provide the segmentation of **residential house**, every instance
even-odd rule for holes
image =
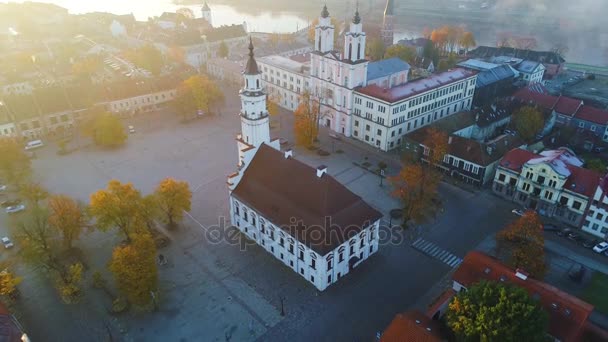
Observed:
[[[416,310],[404,313],[400,313],[396,315],[389,325],[384,331],[380,337],[379,342],[439,342],[447,340],[441,335],[441,327],[438,322],[429,318],[422,312]]]
[[[596,236],[604,240],[608,239],[608,178],[603,177],[594,192],[593,199],[582,225],[581,224],[581,229],[586,232]]]
[[[508,152],[500,162],[497,168],[493,186],[494,192],[500,196],[511,200],[525,207],[536,211],[541,215],[554,218],[575,226],[579,226],[586,214],[602,175],[594,171],[583,168],[583,162],[568,148],[562,147],[556,150],[543,151],[539,155],[522,149],[514,149]]]
[[[468,52],[468,56],[484,60],[499,56],[503,56],[542,63],[545,68],[544,75],[544,79],[551,79],[564,70],[565,59],[558,53],[553,51],[537,51],[505,47],[498,47],[480,46],[475,49]]]
[[[451,290],[445,292],[446,296],[442,296],[441,301],[433,306],[427,314],[437,320],[446,313],[448,304],[455,295],[466,290],[481,281],[487,281],[507,284],[525,289],[531,297],[535,299],[548,315],[548,329],[547,334],[555,341],[582,341],[584,336],[607,336],[589,320],[593,309],[592,305],[581,300],[544,282],[532,278],[523,269],[513,269],[495,258],[478,251],[471,251],[466,256],[452,277],[453,282]]]

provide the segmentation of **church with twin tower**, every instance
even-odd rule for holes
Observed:
[[[254,48],[250,38],[249,55],[243,74],[243,87],[240,92],[241,108],[239,115],[241,122],[241,132],[237,137],[238,159],[236,172],[228,176],[229,206],[230,223],[246,237],[318,289],[322,291],[348,274],[378,250],[380,220],[383,215],[331,176],[326,166],[312,167],[295,159],[292,150],[281,151],[279,139],[271,139],[265,93],[262,83],[262,75],[254,56]],[[361,39],[360,35],[352,35],[351,64],[357,66],[357,53]],[[324,42],[322,38],[318,40],[321,47],[327,49],[328,53],[333,49],[333,28],[328,28],[332,38]],[[347,72],[348,85],[355,84],[357,77],[358,66]],[[325,31],[316,33],[326,35]]]

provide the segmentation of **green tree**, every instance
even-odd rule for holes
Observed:
[[[411,64],[414,64],[417,54],[416,50],[412,47],[405,46],[397,44],[389,47],[386,50],[384,57],[388,59],[389,58],[397,57],[404,61]]]
[[[89,211],[91,215],[95,220],[97,228],[103,231],[107,231],[113,228],[117,228],[123,233],[128,242],[132,234],[137,232],[137,229],[145,222],[142,205],[143,201],[140,192],[130,183],[123,184],[117,180],[111,180],[106,189],[99,190],[90,196],[90,202]]]
[[[522,268],[531,275],[539,279],[543,277],[546,271],[544,248],[543,224],[535,211],[527,211],[524,215],[501,231],[497,233],[496,238],[497,245],[496,250],[501,259],[505,259],[507,264],[514,268]]]
[[[608,172],[608,165],[603,160],[598,158],[593,158],[595,159],[591,159],[587,160],[586,166],[588,169],[596,171],[600,173],[604,174]]]
[[[152,238],[148,233],[141,234],[133,234],[131,243],[125,246],[116,247],[113,252],[109,268],[114,276],[117,286],[120,291],[127,299],[130,303],[139,307],[146,307],[152,302],[158,287],[158,273],[156,261],[156,247]]]
[[[24,146],[15,139],[6,137],[0,137],[0,176],[4,180],[14,185],[19,186],[25,182],[29,177],[31,173],[31,165],[30,160],[24,151]]]
[[[367,52],[366,53],[371,59],[375,61],[380,60],[384,57],[385,52],[385,48],[384,43],[381,38],[371,38],[366,48]]]
[[[127,139],[125,128],[119,118],[111,113],[106,112],[102,113],[93,114],[88,121],[83,124],[83,131],[84,135],[92,137],[94,142],[99,146],[103,147],[114,148],[123,145]]]
[[[481,341],[485,342],[494,341],[547,341],[548,315],[539,304],[539,302],[531,298],[525,289],[511,285],[493,282],[482,281],[457,294],[450,303],[447,313],[447,324],[459,339],[463,341]]]
[[[518,133],[525,141],[529,142],[533,141],[536,135],[544,128],[545,122],[543,115],[536,107],[528,106],[524,106],[514,112],[513,119]]]
[[[228,57],[229,51],[227,44],[226,45],[225,41],[222,41],[219,46],[219,50],[218,53],[219,57],[224,58]]]
[[[160,182],[154,193],[157,202],[160,209],[164,214],[166,221],[170,228],[173,228],[177,223],[183,219],[184,213],[191,210],[191,204],[192,192],[190,191],[188,183],[184,181],[180,181],[170,178],[166,178]]]

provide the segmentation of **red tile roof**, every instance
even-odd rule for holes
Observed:
[[[361,94],[380,99],[387,102],[392,103],[400,101],[424,92],[450,84],[474,76],[478,72],[462,68],[457,68],[448,71],[430,76],[430,77],[412,81],[395,87],[386,89],[374,84],[361,88],[355,91]]]
[[[588,197],[592,197],[596,190],[603,175],[595,171],[570,165],[567,165],[568,169],[570,170],[571,174],[568,178],[564,186],[564,189],[578,193],[582,194]]]
[[[583,105],[578,111],[575,116],[577,119],[586,121],[591,122],[602,125],[608,125],[608,111],[596,108],[588,105]]]
[[[575,114],[583,104],[583,101],[567,97],[560,96],[557,102],[554,107],[554,110],[559,113],[571,116]]]
[[[544,94],[530,89],[530,87],[526,87],[519,90],[514,94],[514,98],[526,103],[532,103],[546,109],[552,110],[560,98],[546,94]]]
[[[409,311],[411,312],[397,314],[393,320],[383,333],[380,339],[380,342],[438,342],[443,340],[440,331],[440,327],[438,323],[432,320],[419,311]]]
[[[500,161],[499,165],[503,167],[517,172],[521,172],[522,166],[529,160],[539,156],[524,149],[516,148],[505,154],[505,155],[501,161]]]
[[[530,295],[539,299],[541,305],[549,315],[549,334],[563,341],[578,341],[585,329],[586,322],[593,309],[592,305],[581,300],[545,283],[532,278],[522,279],[516,276],[516,271],[502,263],[497,259],[477,251],[467,253],[462,263],[453,276],[453,280],[466,287],[470,286],[482,280],[503,282],[524,288],[528,291]]]

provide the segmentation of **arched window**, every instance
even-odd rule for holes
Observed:
[[[246,79],[246,88],[249,88],[249,82],[248,81],[250,80]]]
[[[357,60],[360,60],[361,58],[361,45],[359,42],[357,52]]]
[[[348,58],[352,60],[352,43],[349,43],[349,49]]]
[[[260,89],[258,88],[260,88],[259,80],[256,80],[256,88]]]
[[[318,50],[321,51],[322,39],[321,33],[319,31],[319,37],[318,46]]]

